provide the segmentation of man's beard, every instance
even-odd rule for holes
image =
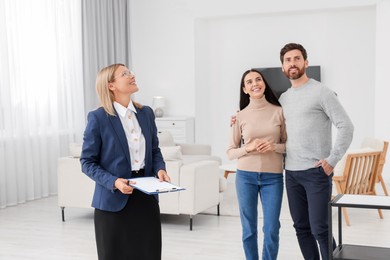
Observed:
[[[294,66],[292,67],[291,67],[286,71],[284,71],[284,73],[290,80],[294,80],[298,79],[304,75],[306,70],[305,66],[304,66],[301,68]],[[290,70],[291,69],[293,68],[297,70],[297,71],[291,73]]]

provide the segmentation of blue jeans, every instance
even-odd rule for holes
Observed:
[[[257,228],[258,218],[258,198],[259,194],[262,205],[263,213],[263,235],[264,233],[262,260],[272,260],[277,259],[279,244],[279,234],[280,224],[279,219],[280,215],[283,191],[283,174],[279,174],[259,172],[253,172],[237,170],[236,177],[236,188],[239,206],[242,229],[242,238],[245,254],[247,260],[259,260]]]
[[[291,215],[301,251],[305,260],[320,260],[320,254],[323,260],[328,260],[329,257],[328,252],[328,204],[331,198],[332,186],[332,178],[333,174],[327,176],[321,167],[298,171],[292,171],[286,170],[286,188],[288,197],[288,201]],[[333,239],[333,250],[335,247],[335,242]]]

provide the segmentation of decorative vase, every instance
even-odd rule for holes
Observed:
[[[163,117],[164,112],[162,108],[156,108],[154,111],[155,117]]]

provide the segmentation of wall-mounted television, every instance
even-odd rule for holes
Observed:
[[[288,79],[284,74],[282,71],[281,67],[270,67],[266,68],[253,68],[260,71],[263,75],[274,92],[278,98],[279,98],[281,94],[291,87],[290,81]],[[306,69],[306,73],[310,79],[311,78],[312,78],[318,81],[321,81],[321,73],[320,66],[310,66]]]

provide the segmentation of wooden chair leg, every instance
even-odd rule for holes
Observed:
[[[336,189],[338,194],[343,194],[340,182],[338,181],[333,182],[335,183]]]
[[[383,214],[381,209],[378,209],[378,214],[379,212],[380,219],[383,219]]]
[[[379,178],[381,183],[382,189],[383,189],[386,196],[389,196],[385,183],[381,175]]]
[[[378,213],[380,217],[380,219],[383,219],[383,214],[381,209],[378,209]],[[377,195],[374,189],[373,195]]]
[[[383,214],[381,209],[378,209],[378,212],[380,219],[383,219]],[[374,195],[376,195],[376,193],[374,190]]]
[[[382,186],[382,190],[383,189],[386,196],[389,196],[388,193],[387,189],[385,185],[385,183],[381,175],[379,178]],[[383,217],[382,210],[380,209],[378,209],[378,212],[381,219],[383,219]]]
[[[342,208],[342,213],[346,222],[347,226],[350,226],[350,223],[348,214],[346,208]],[[336,188],[338,194],[342,194],[343,193],[342,190],[341,186],[340,181],[334,181]]]
[[[349,226],[350,226],[350,222],[348,214],[346,208],[342,208],[342,212],[345,220],[346,221],[346,225]]]

